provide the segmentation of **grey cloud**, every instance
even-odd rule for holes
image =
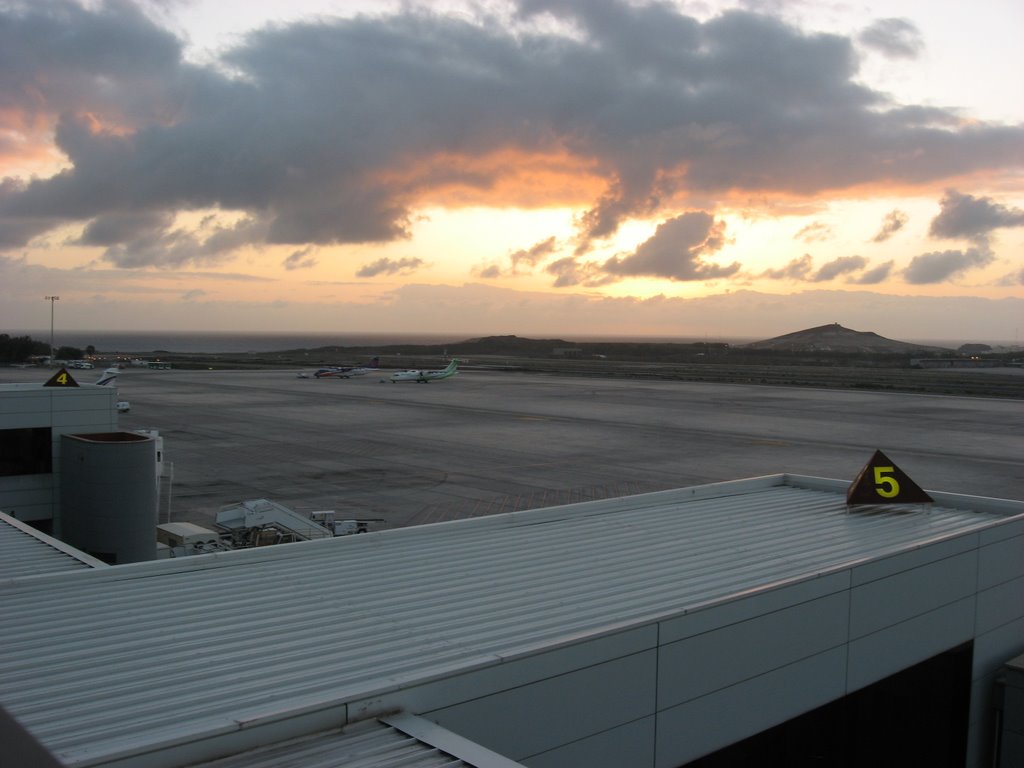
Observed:
[[[971,269],[986,266],[993,262],[996,257],[986,248],[971,248],[965,251],[953,250],[923,254],[914,257],[909,265],[903,272],[903,276],[906,281],[913,284],[931,284],[944,282],[958,276]]]
[[[887,214],[883,223],[877,234],[872,238],[873,242],[880,243],[888,240],[905,226],[909,219],[908,215],[902,211],[895,209]]]
[[[826,241],[832,236],[832,228],[827,224],[820,222],[813,222],[800,230],[793,238],[807,243]]]
[[[556,238],[552,236],[541,241],[526,249],[520,249],[509,254],[510,269],[507,274],[518,275],[524,265],[531,270],[543,261],[556,252],[558,247]],[[482,278],[495,279],[506,275],[499,264],[493,264],[482,267],[477,267],[472,270],[473,274]]]
[[[810,278],[812,282],[820,282],[829,281],[844,274],[858,271],[864,268],[869,261],[864,257],[857,255],[839,257],[825,264]]]
[[[992,230],[1005,227],[1017,227],[1024,226],[1024,210],[1008,208],[986,197],[979,198],[953,190],[947,190],[941,202],[941,212],[931,221],[929,233],[932,237],[952,239],[963,238],[982,243],[986,243]]]
[[[597,265],[592,262],[580,262],[572,257],[566,257],[553,262],[546,267],[546,271],[555,277],[554,287],[568,287],[580,285],[587,287],[597,287],[614,282],[617,278],[606,273]]]
[[[357,271],[356,276],[361,277],[372,277],[380,275],[387,275],[400,274],[409,275],[425,265],[424,261],[419,258],[403,258],[396,260],[388,258],[381,258],[371,263],[365,265]]]
[[[485,279],[495,279],[501,277],[502,273],[500,267],[496,265],[491,265],[474,271],[474,274],[479,277]]]
[[[879,284],[886,281],[892,273],[895,262],[891,260],[865,272],[861,275],[851,281],[856,284],[865,285],[872,285]]]
[[[184,293],[181,298],[184,301],[192,301],[203,298],[208,295],[206,291],[201,289],[192,289]]]
[[[537,243],[528,249],[522,249],[515,252],[510,255],[510,259],[513,272],[517,272],[519,265],[524,264],[532,268],[541,261],[555,252],[557,246],[555,237],[550,237]]]
[[[97,231],[120,215],[156,216],[206,208],[242,212],[259,225],[233,230],[237,242],[315,244],[394,241],[410,236],[410,214],[454,186],[488,199],[509,167],[473,161],[506,151],[573,157],[606,182],[579,220],[578,255],[630,217],[663,214],[673,197],[769,190],[799,195],[877,182],[916,184],[1024,162],[1024,126],[960,125],[952,111],[919,107],[898,108],[856,81],[859,60],[850,37],[807,33],[767,16],[734,10],[700,23],[668,3],[588,2],[581,0],[521,1],[511,24],[476,8],[477,16],[448,16],[401,7],[393,14],[276,25],[251,34],[212,67],[191,66],[182,57],[182,44],[124,0],[106,0],[87,8],[62,0],[7,3],[0,12],[0,115],[31,115],[35,142],[52,132],[70,167],[52,178],[0,187],[0,239],[11,248],[63,223],[96,220]],[[151,232],[145,247],[131,239],[111,244],[106,257],[122,266],[181,264],[189,256],[184,237]],[[911,39],[890,25],[892,39]],[[542,13],[557,24],[533,24]],[[554,34],[552,28],[573,29],[573,35]],[[536,205],[551,202],[537,192]]]
[[[650,276],[682,281],[704,280],[725,277],[736,273],[741,268],[738,263],[724,266],[703,262],[703,256],[717,252],[725,242],[725,223],[704,212],[688,212],[659,225],[654,235],[639,246],[633,254],[622,258],[613,257],[604,263],[603,270],[611,274],[621,276]]]
[[[1019,285],[1024,286],[1024,268],[1022,268],[1004,276],[996,282],[998,286],[1011,287]]]
[[[313,248],[305,248],[294,252],[287,257],[283,262],[283,266],[288,270],[305,269],[311,268],[317,265],[317,259],[312,256]]]
[[[110,246],[142,237],[155,230],[165,230],[173,224],[173,213],[158,211],[143,211],[141,212],[115,212],[99,216],[89,222],[76,242],[82,245]]]
[[[237,247],[252,242],[260,242],[266,230],[265,224],[257,220],[245,218],[230,226],[224,226],[208,222],[194,231],[175,226],[171,215],[152,212],[132,215],[124,214],[105,216],[92,221],[83,232],[81,244],[108,245],[104,253],[105,260],[121,268],[137,268],[149,266],[164,268],[176,268],[191,264],[214,264],[225,261]]]
[[[924,50],[924,44],[918,29],[910,20],[899,18],[879,19],[862,31],[858,37],[859,41],[865,46],[877,50],[889,58],[915,58]]]
[[[784,267],[780,269],[770,269],[762,273],[762,277],[773,279],[805,280],[810,273],[813,261],[809,254],[804,254],[803,256],[793,259]]]

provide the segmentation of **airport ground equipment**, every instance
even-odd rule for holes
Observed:
[[[378,528],[386,522],[383,518],[340,518],[338,512],[334,510],[313,511],[310,516],[315,522],[331,531],[334,536],[341,536],[365,533]]]
[[[327,538],[332,538],[332,532],[308,517],[300,514],[276,502],[266,499],[252,499],[224,506],[216,514],[215,524],[218,528],[230,534],[232,546],[237,548]]]
[[[208,528],[190,522],[172,522],[157,525],[158,558],[190,556],[212,552],[226,551],[233,549],[228,542],[223,540],[221,534]]]

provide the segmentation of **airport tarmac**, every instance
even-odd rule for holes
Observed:
[[[334,509],[343,517],[379,519],[389,528],[779,473],[789,473],[852,480],[878,448],[925,489],[1015,499],[1024,499],[1024,402],[1014,400],[687,382],[591,378],[469,370],[449,380],[427,384],[383,382],[388,372],[345,380],[296,378],[296,371],[156,371],[128,368],[119,376],[119,397],[131,402],[131,411],[118,417],[121,429],[157,429],[163,437],[166,469],[159,519],[210,524],[220,506],[247,499],[268,498],[301,512]],[[39,370],[2,369],[0,381],[33,381]],[[75,372],[82,383],[94,380],[91,372]]]

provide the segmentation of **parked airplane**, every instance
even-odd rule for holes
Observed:
[[[429,381],[445,379],[457,374],[458,359],[453,359],[444,370],[408,370],[394,373],[391,377],[391,383],[402,381],[413,381],[423,383],[428,383]]]
[[[349,378],[353,376],[365,375],[379,367],[379,357],[374,357],[364,366],[343,367],[337,366],[332,366],[321,368],[312,375],[316,378]]]
[[[112,367],[105,370],[95,384],[99,386],[107,386],[116,387],[116,381],[119,371],[117,367]],[[130,402],[118,400],[115,404],[117,412],[128,412],[130,409]]]

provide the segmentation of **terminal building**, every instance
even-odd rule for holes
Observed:
[[[62,436],[66,434],[111,433],[117,430],[116,392],[113,388],[90,385],[50,386],[39,384],[0,384],[0,497],[3,511],[46,532],[55,532],[54,521],[60,517],[60,461]]]
[[[118,431],[118,396],[114,387],[77,383],[67,370],[59,370],[45,384],[0,384],[0,509],[11,516],[111,564],[150,560],[156,558],[157,544],[154,530],[158,511],[163,440],[155,433]]]
[[[1024,760],[1024,713],[1018,709],[1024,639],[1024,502],[934,492],[930,504],[847,506],[848,481],[779,475],[352,536],[111,566],[7,515],[0,515],[0,727],[6,766],[233,767],[263,765],[571,767],[779,765],[1012,766]]]

